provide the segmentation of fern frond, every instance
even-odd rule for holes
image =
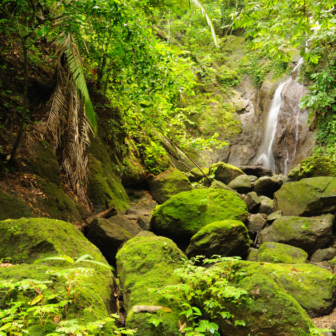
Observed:
[[[67,43],[65,51],[67,57],[70,70],[72,74],[73,80],[76,86],[79,90],[84,100],[84,103],[88,119],[95,133],[97,129],[97,122],[94,111],[93,107],[88,91],[84,74],[80,55],[76,44],[70,39],[69,43]]]
[[[196,8],[200,10],[202,14],[206,19],[207,23],[210,28],[213,39],[216,46],[217,47],[219,47],[217,36],[214,28],[210,18],[206,11],[202,5],[199,1],[200,0],[189,0],[189,2],[193,4]]]

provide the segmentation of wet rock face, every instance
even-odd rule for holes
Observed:
[[[282,94],[283,98],[278,117],[278,125],[275,137],[273,150],[277,171],[287,174],[292,166],[307,157],[311,155],[312,149],[314,145],[314,133],[309,130],[309,126],[307,122],[309,112],[306,110],[301,110],[298,106],[303,97],[305,96],[308,91],[306,87],[293,80],[291,80],[285,87]]]

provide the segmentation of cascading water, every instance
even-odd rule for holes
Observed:
[[[263,153],[260,158],[263,162],[263,166],[270,169],[275,173],[275,162],[273,154],[273,145],[277,128],[278,116],[282,100],[282,94],[281,96],[283,90],[286,85],[291,79],[290,79],[279,86],[276,91],[274,95],[270,109],[268,114],[266,123],[264,131],[264,140]]]

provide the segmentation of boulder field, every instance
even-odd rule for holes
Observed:
[[[297,173],[291,172],[290,177],[272,175],[267,169],[248,167],[238,168],[222,163],[184,173],[174,168],[148,179],[148,191],[130,185],[133,176],[128,176],[126,193],[131,204],[126,211],[109,210],[88,219],[82,234],[72,224],[56,219],[35,218],[27,209],[27,218],[4,220],[0,222],[0,261],[10,257],[10,267],[0,267],[0,281],[31,279],[51,282],[48,292],[62,287],[62,279],[53,275],[70,267],[64,261],[52,260],[35,263],[37,259],[63,255],[76,259],[88,253],[98,262],[116,266],[116,273],[98,264],[86,265],[92,267],[92,274],[85,278],[85,290],[80,292],[77,302],[70,305],[68,317],[78,317],[84,324],[105,318],[111,313],[118,313],[121,325],[141,336],[177,336],[192,323],[185,318],[186,311],[192,306],[203,315],[194,321],[208,320],[217,324],[220,336],[272,335],[293,336],[314,336],[314,326],[310,318],[327,315],[336,307],[336,250],[334,246],[336,179],[328,169],[319,175],[321,160],[311,160],[301,163]],[[50,322],[43,326],[32,326],[30,330],[37,336],[44,336],[55,330],[55,325]],[[103,335],[113,335],[112,326],[107,323],[102,330]],[[0,309],[8,309],[8,302],[4,296],[0,298]],[[207,294],[201,299],[194,299],[203,292]],[[177,296],[187,290],[188,295]]]

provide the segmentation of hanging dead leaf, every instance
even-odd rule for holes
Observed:
[[[57,324],[61,319],[62,318],[58,315],[55,315],[53,318],[53,322]]]
[[[187,325],[185,321],[185,323],[180,322],[182,321],[180,319],[178,322],[179,331],[182,333],[185,333],[184,329],[185,329]]]

